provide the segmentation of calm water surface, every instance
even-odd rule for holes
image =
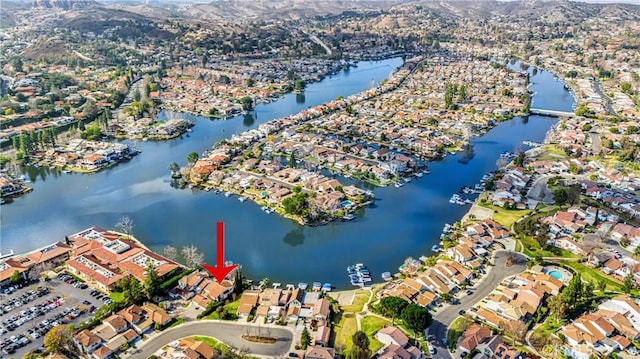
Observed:
[[[240,203],[235,196],[228,198],[208,192],[175,189],[170,186],[168,164],[174,161],[184,166],[188,152],[206,150],[216,141],[278,117],[286,116],[333,99],[339,95],[346,96],[370,88],[402,63],[401,58],[384,61],[360,63],[358,67],[308,86],[304,98],[291,94],[274,103],[257,106],[256,116],[239,117],[224,121],[216,121],[183,114],[163,113],[167,117],[180,116],[193,119],[197,125],[190,134],[168,142],[137,142],[137,147],[143,153],[127,163],[94,175],[63,174],[55,170],[28,168],[27,174],[32,180],[33,192],[1,207],[0,252],[22,252],[34,249],[93,225],[111,229],[122,215],[129,215],[135,222],[135,235],[152,249],[160,251],[166,245],[181,246],[193,244],[205,252],[208,262],[214,263],[215,221],[224,221],[226,226],[226,258],[242,264],[247,275],[255,279],[268,277],[275,281],[290,283],[318,281],[331,282],[338,287],[348,287],[345,267],[356,262],[366,263],[377,280],[383,271],[395,271],[406,257],[429,254],[431,246],[438,242],[443,225],[458,220],[469,208],[451,205],[447,199],[462,186],[477,183],[483,174],[495,169],[500,152],[521,148],[523,140],[541,141],[555,120],[541,117],[518,118],[502,123],[485,135],[472,141],[472,152],[454,155],[430,165],[431,174],[404,186],[375,189],[376,204],[362,210],[356,220],[347,223],[337,222],[321,227],[304,227],[274,214],[267,215],[251,202]],[[538,72],[532,79],[531,90],[537,93],[532,104],[539,108],[570,111],[574,100],[548,72]]]

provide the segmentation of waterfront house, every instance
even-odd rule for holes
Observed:
[[[0,189],[2,197],[7,197],[15,195],[22,193],[23,189],[22,185],[17,181],[10,178],[4,175],[0,175]]]
[[[448,248],[446,251],[448,257],[459,263],[464,264],[473,260],[476,256],[475,252],[470,248],[466,245],[460,244],[453,247]]]
[[[25,279],[27,278],[27,274],[31,267],[27,265],[23,265],[18,259],[14,258],[9,258],[0,262],[0,283],[3,288],[10,283],[12,275],[16,272],[18,272],[21,278]]]
[[[242,293],[237,311],[238,316],[245,317],[249,315],[257,305],[259,300],[260,291],[254,290],[247,290]]]
[[[331,313],[331,305],[329,301],[325,298],[321,298],[315,302],[312,313],[313,319],[318,321],[325,322],[328,320]]]
[[[31,252],[25,256],[34,264],[38,264],[50,268],[55,267],[65,262],[70,256],[72,249],[68,244],[61,242],[57,242]]]
[[[73,251],[73,257],[65,263],[69,270],[88,281],[90,285],[94,285],[105,291],[112,290],[116,282],[125,275],[131,275],[142,282],[146,279],[145,272],[147,265],[152,265],[159,277],[165,278],[171,275],[180,265],[144,248],[135,242],[126,239],[119,234],[107,231],[97,227],[92,227],[80,232],[67,236],[67,240]]]

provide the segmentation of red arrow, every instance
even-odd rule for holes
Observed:
[[[216,263],[216,267],[205,264],[200,265],[206,270],[213,276],[214,276],[219,283],[221,283],[231,271],[238,267],[237,263],[228,267],[224,266],[224,222],[217,222],[217,244]]]

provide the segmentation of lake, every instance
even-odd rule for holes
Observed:
[[[226,259],[242,264],[246,275],[257,280],[268,277],[273,281],[288,283],[320,281],[332,283],[339,288],[347,288],[346,266],[355,263],[365,263],[377,281],[383,271],[395,272],[407,256],[428,255],[432,245],[438,243],[443,225],[460,219],[470,207],[452,205],[447,201],[461,186],[478,183],[483,174],[495,169],[500,153],[522,148],[522,140],[541,142],[555,119],[540,117],[517,118],[501,123],[485,135],[472,140],[470,152],[457,154],[430,164],[431,173],[402,187],[377,188],[375,204],[360,211],[356,219],[349,222],[336,222],[322,227],[305,227],[275,214],[267,215],[253,202],[240,203],[235,196],[228,198],[210,192],[174,189],[170,185],[169,162],[185,165],[187,154],[193,151],[200,153],[210,148],[212,143],[275,118],[293,114],[303,109],[371,88],[403,63],[401,58],[382,61],[362,62],[356,67],[307,86],[304,97],[288,94],[276,102],[258,105],[254,116],[240,116],[227,120],[213,120],[185,114],[165,112],[161,116],[190,118],[197,124],[191,133],[167,142],[137,142],[136,147],[143,152],[128,162],[93,175],[67,174],[46,168],[26,168],[26,175],[31,178],[34,191],[1,208],[0,251],[5,253],[12,249],[17,253],[35,249],[91,226],[113,229],[119,218],[125,214],[135,221],[134,234],[151,249],[161,252],[166,244],[178,247],[193,244],[206,254],[207,263],[215,263],[215,222],[224,220],[226,229]],[[571,111],[574,99],[549,72],[540,71],[532,78],[533,106],[537,108]]]

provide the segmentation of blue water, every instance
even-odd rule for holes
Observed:
[[[563,274],[557,271],[549,271],[547,274],[551,276],[556,279],[561,280],[563,279]]]
[[[376,200],[373,206],[363,209],[353,221],[333,223],[323,227],[302,227],[275,214],[267,215],[255,204],[207,192],[175,189],[170,186],[168,163],[175,162],[184,165],[188,152],[209,150],[212,143],[272,119],[292,114],[311,106],[368,89],[402,63],[401,58],[383,61],[360,63],[358,67],[308,86],[304,100],[292,93],[274,103],[258,105],[255,117],[239,117],[224,121],[206,119],[183,114],[167,113],[167,117],[181,116],[193,119],[196,123],[192,133],[168,142],[140,142],[136,145],[143,153],[129,162],[93,175],[63,174],[55,170],[30,168],[27,173],[32,179],[33,192],[1,207],[0,252],[32,250],[90,226],[112,229],[122,215],[129,215],[135,222],[134,234],[152,249],[160,251],[166,245],[181,246],[193,244],[205,252],[208,262],[215,262],[215,222],[224,220],[226,227],[226,258],[242,264],[247,275],[255,279],[268,277],[275,281],[290,283],[318,281],[345,287],[349,285],[345,270],[348,265],[361,262],[367,265],[376,279],[384,271],[395,272],[406,257],[429,254],[431,246],[438,242],[443,225],[458,220],[469,208],[451,205],[447,199],[462,186],[477,183],[484,174],[494,169],[500,153],[520,149],[522,140],[541,141],[555,120],[541,117],[518,118],[501,123],[485,135],[472,141],[472,151],[451,156],[430,165],[432,173],[401,188],[375,188]],[[533,79],[532,91],[538,92],[533,102],[536,107],[570,111],[574,101],[550,73],[540,71]]]

